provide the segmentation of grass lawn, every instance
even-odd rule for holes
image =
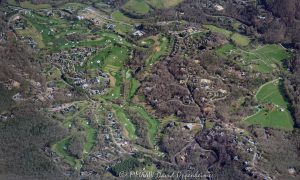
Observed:
[[[259,125],[263,127],[268,127],[284,129],[288,130],[292,130],[293,128],[294,122],[293,124],[293,119],[289,110],[288,109],[288,103],[287,101],[280,90],[280,86],[279,83],[282,83],[278,80],[274,80],[276,81],[269,82],[263,85],[259,90],[256,95],[256,98],[264,107],[255,114],[249,117],[245,120],[245,123],[250,125],[252,124]],[[273,105],[271,109],[267,108],[266,106],[267,104],[271,104]]]
[[[236,33],[234,33],[231,37],[232,40],[236,45],[241,46],[248,46],[250,42],[250,39],[246,36]]]
[[[127,137],[131,140],[136,140],[137,138],[136,133],[135,135],[136,129],[135,125],[130,121],[130,120],[123,109],[119,106],[114,104],[113,107],[115,111],[117,119],[121,122],[123,126],[126,131]]]
[[[61,156],[72,166],[77,170],[79,170],[81,166],[81,164],[80,160],[76,158],[69,153],[67,149],[70,143],[71,139],[71,137],[68,137],[60,141],[56,144],[54,145],[54,149],[56,153]]]
[[[150,10],[150,6],[144,1],[146,0],[130,0],[124,5],[124,9],[125,9],[130,12],[132,12],[136,14],[140,14],[142,15],[147,14]]]

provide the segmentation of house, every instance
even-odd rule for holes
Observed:
[[[138,30],[134,32],[133,35],[135,36],[139,36],[140,37],[146,34],[145,33],[145,32]]]
[[[112,24],[108,24],[107,23],[106,28],[110,30],[115,30],[116,25]]]
[[[218,4],[215,4],[214,7],[217,11],[221,11],[224,10],[224,7]]]
[[[190,123],[189,123],[183,127],[187,128],[185,129],[192,130],[194,126],[194,125]]]

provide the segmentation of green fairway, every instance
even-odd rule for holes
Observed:
[[[104,72],[109,73],[115,74],[117,72],[121,69],[126,61],[129,57],[129,49],[123,46],[109,46],[105,48],[100,50],[94,57],[87,62],[87,68],[90,69],[95,69],[102,68]]]
[[[150,6],[144,1],[146,0],[130,0],[124,5],[124,9],[128,11],[133,13],[142,15],[147,14],[150,10]]]
[[[138,89],[140,85],[140,82],[136,79],[132,77],[130,80],[131,84],[129,95],[129,99],[132,99]]]
[[[84,146],[84,153],[89,153],[92,149],[96,143],[97,141],[97,133],[96,129],[91,126],[91,125],[86,122],[88,121],[84,121],[85,130],[86,134],[86,140],[87,140],[85,145]]]
[[[236,33],[234,33],[231,37],[231,39],[236,45],[241,46],[248,46],[250,42],[250,39],[246,36]]]
[[[287,101],[280,90],[280,84],[278,83],[282,83],[278,80],[274,80],[274,81],[264,84],[259,90],[256,95],[257,100],[261,103],[262,103],[263,108],[261,109],[255,114],[249,117],[245,120],[246,124],[252,125],[251,124],[259,125],[263,127],[268,127],[279,128],[288,130],[292,130],[293,128],[293,119],[291,114],[289,110],[288,109],[288,103]]]
[[[136,131],[136,127],[135,126],[130,120],[123,109],[119,106],[114,104],[113,107],[116,113],[117,119],[121,122],[127,133],[126,133],[129,139],[132,140],[136,140],[137,138],[135,131]]]
[[[105,99],[110,100],[114,100],[120,98],[121,96],[123,84],[122,76],[120,72],[119,72],[114,75],[115,80],[115,84],[111,91],[102,97]]]
[[[159,130],[160,123],[159,120],[156,119],[150,116],[143,107],[139,106],[130,106],[133,108],[146,120],[149,125],[149,132],[150,140],[152,144],[156,144],[156,136]]]
[[[169,49],[170,43],[168,39],[169,38],[163,37],[159,39],[159,46],[158,44],[155,48],[154,46],[154,51],[146,61],[146,65],[149,66],[149,65],[152,66],[155,62],[159,60],[161,56],[166,54],[167,53]]]
[[[67,149],[70,143],[71,139],[71,137],[68,137],[60,141],[56,144],[54,146],[55,151],[61,156],[72,166],[77,170],[79,170],[81,168],[81,164],[80,160],[76,158],[69,153]]]

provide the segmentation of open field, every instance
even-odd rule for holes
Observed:
[[[249,117],[245,120],[246,124],[252,124],[259,125],[263,127],[268,127],[279,128],[288,130],[292,130],[293,128],[293,119],[289,110],[288,109],[288,103],[287,101],[280,90],[280,84],[278,83],[282,83],[278,80],[274,80],[274,81],[264,84],[259,90],[256,95],[257,100],[262,104],[257,113]]]

